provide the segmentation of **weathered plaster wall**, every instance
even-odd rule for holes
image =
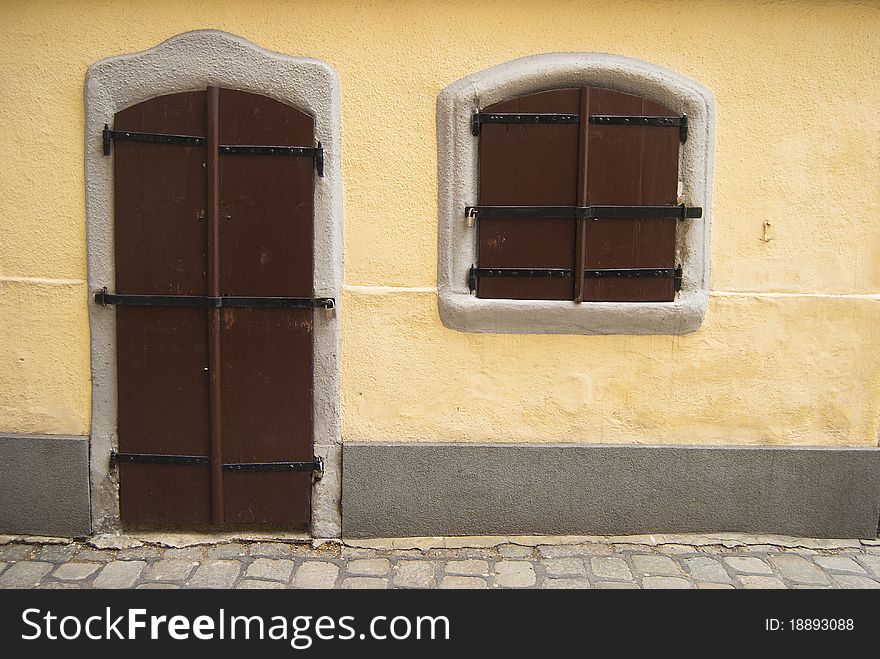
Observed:
[[[198,28],[222,28],[274,51],[322,59],[339,71],[342,94],[346,286],[342,333],[343,438],[353,440],[507,441],[876,445],[880,410],[880,185],[880,82],[874,73],[880,64],[880,8],[867,2],[569,2],[543,6],[527,0],[496,2],[190,2],[156,0],[150,3],[0,2],[0,143],[5,147],[0,170],[0,431],[85,435],[90,414],[83,161],[83,84],[87,66],[109,55],[144,50],[175,34]],[[468,74],[525,55],[553,51],[608,52],[638,58],[679,72],[713,90],[717,105],[711,288],[708,315],[698,333],[675,337],[472,335],[442,328],[436,309],[437,176],[434,112],[438,91]],[[763,241],[765,220],[771,222],[770,242]]]

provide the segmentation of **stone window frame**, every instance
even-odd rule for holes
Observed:
[[[90,339],[91,343],[92,405],[90,444],[90,500],[93,532],[114,532],[120,529],[117,475],[110,465],[110,452],[117,447],[116,320],[114,308],[95,305],[92,295],[103,287],[113,290],[115,279],[114,264],[113,157],[102,154],[102,130],[105,123],[111,124],[117,111],[157,96],[218,86],[260,94],[295,107],[315,117],[315,137],[324,147],[324,177],[315,177],[314,295],[336,298],[337,310],[333,318],[316,311],[313,339],[314,369],[314,451],[324,462],[323,476],[313,485],[311,531],[314,537],[329,538],[340,537],[341,447],[339,388],[339,322],[343,274],[341,150],[341,103],[338,77],[333,67],[323,61],[271,52],[235,35],[217,30],[198,30],[177,35],[145,51],[106,58],[89,67],[85,83],[85,176]]]
[[[637,59],[601,53],[550,53],[519,58],[468,76],[449,85],[438,95],[436,113],[438,152],[438,297],[439,314],[445,327],[465,332],[559,334],[685,334],[701,327],[708,305],[710,265],[711,205],[715,131],[715,102],[713,93],[704,86],[673,71]],[[605,87],[646,98],[688,115],[688,138],[680,150],[679,179],[683,182],[682,201],[689,206],[702,206],[703,218],[679,223],[676,240],[676,257],[683,267],[682,287],[672,302],[575,302],[562,300],[481,299],[472,295],[467,285],[467,271],[476,261],[476,231],[468,227],[463,209],[478,202],[478,138],[471,133],[471,115],[501,101],[550,89],[591,86]]]

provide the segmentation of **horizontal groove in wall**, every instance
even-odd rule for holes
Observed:
[[[823,293],[789,292],[726,291],[710,291],[710,297],[804,298],[830,298],[876,300],[880,301],[880,293]],[[418,294],[437,294],[437,286],[418,286],[414,287],[349,284],[344,284],[343,291],[367,295],[377,295],[401,293]],[[67,286],[77,286],[86,285],[87,281],[83,279],[52,278],[0,275],[0,285],[4,282]]]
[[[757,297],[780,298],[791,297],[824,298],[861,299],[874,300],[880,300],[880,293],[866,293],[862,294],[850,293],[815,293],[793,292],[761,292],[739,291],[710,291],[710,297]]]
[[[830,298],[853,299],[880,300],[880,293],[866,293],[862,294],[850,293],[817,293],[795,292],[763,292],[741,291],[710,291],[709,297],[753,297],[776,298]],[[424,294],[437,294],[437,286],[405,287],[399,286],[362,285],[346,284],[342,288],[348,292],[370,295],[375,295],[399,293]]]
[[[370,295],[377,295],[393,293],[433,294],[437,294],[437,286],[411,287],[407,287],[368,285],[353,285],[345,284],[342,289],[345,291]]]
[[[0,275],[0,283],[6,282],[23,283],[31,283],[36,284],[74,286],[84,285],[88,282],[84,279],[46,278],[40,277],[10,276],[4,275]]]

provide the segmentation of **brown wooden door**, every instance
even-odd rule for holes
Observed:
[[[313,279],[313,189],[319,150],[314,149],[314,118],[296,109],[260,95],[211,87],[152,99],[116,113],[114,129],[116,292],[109,299],[117,306],[117,351],[120,508],[123,523],[133,526],[197,527],[215,524],[306,528],[309,521],[313,455],[312,387]],[[167,142],[154,136],[185,136]]]
[[[480,298],[539,299],[585,301],[673,301],[676,277],[675,248],[676,224],[686,209],[689,217],[698,217],[697,210],[677,207],[679,143],[686,129],[686,118],[661,105],[633,95],[598,87],[554,89],[504,101],[486,108],[475,116],[475,133],[479,134],[479,205],[470,210],[477,219],[477,264],[471,284]]]

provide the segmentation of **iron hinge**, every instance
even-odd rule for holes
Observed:
[[[680,142],[685,143],[688,136],[688,118],[686,113],[678,117],[657,116],[617,115],[590,115],[589,120],[590,124],[605,125],[620,125],[665,127],[678,126]]]
[[[665,218],[683,220],[702,217],[702,208],[681,204],[667,206],[615,205],[567,206],[465,206],[465,215],[471,223],[475,219],[578,219],[588,220],[611,219],[661,219]]]
[[[310,461],[281,461],[250,463],[224,463],[221,468],[225,472],[279,472],[310,471],[321,475],[315,476],[319,478],[323,474],[324,463],[322,458],[316,456]],[[135,453],[111,451],[110,462],[112,466],[122,463],[206,466],[210,464],[210,457],[206,456],[180,455],[145,453]]]
[[[316,171],[319,177],[324,177],[324,151],[320,141],[315,147],[257,145],[219,145],[218,152],[224,155],[253,155],[309,157],[314,159]],[[110,129],[105,123],[102,135],[103,154],[108,157],[111,152],[111,145],[113,141],[126,141],[161,144],[176,144],[188,146],[207,146],[207,138],[199,136],[153,133],[130,131],[118,131]]]
[[[319,297],[290,297],[268,296],[255,297],[237,296],[218,296],[160,295],[112,294],[104,287],[94,295],[94,301],[102,306],[114,305],[121,306],[193,307],[202,308],[316,308],[325,310],[329,314],[336,310],[335,298]]]
[[[472,265],[468,272],[468,286],[471,292],[476,291],[477,279],[482,277],[501,278],[564,278],[572,276],[574,270],[566,268],[478,268]],[[584,279],[639,278],[660,278],[673,279],[676,292],[681,289],[682,275],[682,266],[678,265],[674,268],[640,268],[588,269],[584,271]]]
[[[580,120],[579,114],[553,113],[483,113],[477,112],[472,115],[471,124],[472,135],[479,136],[481,132],[481,125],[486,123],[505,124],[578,124]]]

